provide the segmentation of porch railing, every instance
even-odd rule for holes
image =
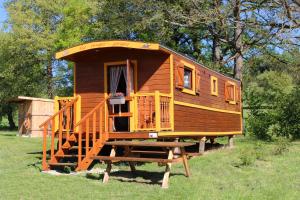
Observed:
[[[80,96],[76,96],[71,100],[66,103],[60,110],[56,112],[48,119],[38,127],[43,128],[43,153],[42,166],[43,170],[47,170],[48,169],[47,158],[47,138],[50,130],[50,149],[51,147],[50,155],[51,161],[55,160],[54,153],[55,155],[55,137],[57,131],[58,133],[58,151],[62,152],[63,140],[63,136],[64,132],[66,133],[66,137],[67,141],[69,139],[71,134],[74,129],[76,118],[76,116],[71,117],[71,113],[74,112],[76,113],[76,108],[77,108],[76,104],[78,104],[80,100]],[[55,130],[56,122],[58,122],[58,127],[60,128],[56,129]],[[71,108],[75,108],[74,110]]]
[[[172,116],[171,95],[169,94],[160,93],[158,90],[154,93],[140,93],[134,95],[135,107],[135,125],[136,123],[135,129],[138,131],[151,131],[172,130]]]
[[[73,128],[76,123],[80,121],[81,117],[81,97],[82,96],[78,95],[75,97],[63,97],[55,96],[54,101],[54,113],[56,113],[72,101],[76,98],[77,98],[76,104],[74,104],[69,108],[68,112],[63,112],[62,115],[62,130],[64,131],[69,130],[74,131]],[[59,119],[57,118],[55,118],[54,125],[54,130],[56,131],[58,130],[60,125],[59,123]],[[67,119],[70,119],[70,124],[67,123]],[[74,128],[77,130],[74,130],[78,132],[78,128]]]

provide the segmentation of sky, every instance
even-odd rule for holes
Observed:
[[[7,14],[4,8],[3,3],[4,5],[4,0],[0,0],[0,27],[2,27],[3,23],[7,18]]]

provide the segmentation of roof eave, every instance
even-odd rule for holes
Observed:
[[[136,49],[153,50],[159,50],[159,44],[157,43],[149,43],[130,41],[98,41],[96,42],[92,42],[80,45],[66,49],[62,51],[56,53],[55,56],[56,59],[63,59],[71,55],[81,52],[94,49],[107,48],[116,47]]]

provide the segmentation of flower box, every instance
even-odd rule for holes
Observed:
[[[116,93],[116,94],[110,97],[109,101],[111,105],[121,104],[125,104],[125,98],[123,94]]]

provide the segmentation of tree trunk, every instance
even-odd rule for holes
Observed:
[[[212,61],[216,64],[220,65],[222,61],[222,57],[221,46],[219,40],[220,39],[216,36],[213,36],[213,40],[212,53]]]
[[[198,39],[197,35],[194,35],[192,38],[194,50],[195,53],[196,51],[197,55],[196,60],[199,60],[197,61],[201,60],[201,45],[199,41],[199,37]]]
[[[54,95],[53,94],[53,72],[52,63],[51,60],[47,66],[47,93],[49,98],[52,99],[53,99]]]
[[[233,3],[234,8],[233,11],[235,22],[235,27],[234,44],[235,52],[237,55],[234,61],[234,77],[240,80],[242,80],[243,61],[242,48],[243,48],[242,39],[242,26],[240,16],[240,10],[241,4],[240,0],[234,0]]]
[[[16,126],[13,119],[13,109],[9,104],[7,107],[7,114],[6,112],[9,124],[9,129],[12,130],[16,128]]]
[[[213,39],[212,52],[212,60],[215,64],[220,65],[221,65],[222,60],[223,60],[221,48],[220,39],[222,31],[220,31],[220,24],[216,22],[213,22],[212,27],[213,31],[212,29],[211,33],[213,36],[212,41]],[[221,1],[219,0],[214,0],[213,3],[213,9],[216,9],[218,15],[221,15],[220,11]]]

